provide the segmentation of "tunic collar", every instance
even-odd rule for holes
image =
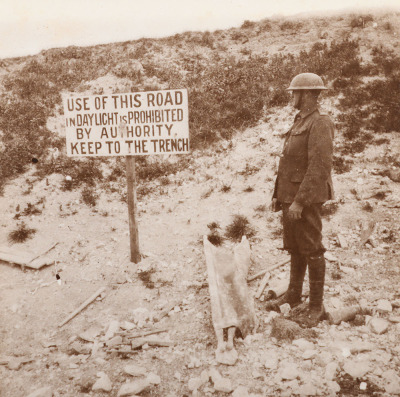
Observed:
[[[303,112],[298,112],[296,116],[296,120],[297,119],[301,117],[303,119],[305,118],[316,111],[317,109],[318,111],[318,106],[315,106],[313,107],[307,111],[302,113]]]

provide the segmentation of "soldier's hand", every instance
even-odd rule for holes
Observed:
[[[275,198],[273,198],[270,205],[270,210],[274,212],[277,212],[281,210],[281,206],[277,199]]]
[[[293,202],[289,208],[288,215],[288,217],[292,220],[297,220],[301,219],[301,215],[303,210],[303,206],[300,204],[296,202]]]

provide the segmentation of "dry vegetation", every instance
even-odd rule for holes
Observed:
[[[61,95],[63,91],[102,93],[104,89],[91,83],[106,76],[112,76],[121,82],[121,86],[109,87],[115,91],[133,91],[166,88],[187,88],[189,92],[189,105],[191,140],[193,149],[200,149],[214,144],[221,139],[228,139],[235,133],[255,124],[278,107],[287,105],[289,97],[285,90],[290,76],[306,71],[319,73],[331,89],[328,95],[339,100],[337,106],[340,112],[337,128],[346,139],[339,151],[347,156],[363,151],[368,144],[379,142],[380,132],[399,131],[400,60],[396,35],[400,18],[398,14],[389,13],[381,16],[363,15],[351,15],[309,19],[245,21],[241,27],[225,31],[205,32],[188,32],[161,39],[144,39],[116,44],[82,48],[71,47],[46,50],[36,56],[3,60],[0,96],[0,186],[26,170],[32,161],[38,161],[38,176],[44,177],[52,173],[62,173],[72,176],[72,182],[62,187],[67,190],[77,188],[83,184],[95,184],[102,180],[101,163],[110,162],[115,166],[112,160],[98,160],[80,161],[68,159],[61,153],[56,162],[48,153],[56,147],[63,153],[65,140],[48,127],[48,118],[62,114]],[[148,180],[174,173],[188,164],[150,163],[144,159],[140,162],[139,173],[141,179]],[[336,165],[339,172],[345,172],[352,165],[343,161]],[[278,37],[283,44],[278,50],[273,44]],[[388,39],[376,42],[374,32]],[[118,176],[118,165],[109,178]]]

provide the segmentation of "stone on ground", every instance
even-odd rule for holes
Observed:
[[[161,383],[161,379],[160,376],[154,373],[150,373],[147,375],[147,379],[151,384],[156,385],[157,385]]]
[[[247,387],[243,386],[240,386],[236,388],[232,394],[232,397],[249,397],[248,391]]]
[[[376,318],[372,318],[369,323],[369,326],[372,331],[373,332],[379,335],[384,333],[388,330],[389,326],[389,322],[386,320],[382,318],[378,318],[374,317]]]
[[[27,397],[52,397],[53,395],[51,387],[43,387],[41,388],[36,390],[28,395]]]
[[[95,383],[92,388],[93,391],[101,391],[110,392],[112,389],[112,385],[110,380],[108,376],[103,372],[101,372],[98,374],[99,378]]]
[[[232,392],[233,388],[230,379],[221,377],[214,382],[214,389],[217,391],[221,392],[228,393]]]
[[[218,349],[215,353],[216,357],[216,361],[219,363],[227,365],[234,365],[236,362],[238,358],[238,354],[236,350],[234,349],[230,349],[232,350],[218,351]]]
[[[299,371],[297,365],[293,363],[288,363],[284,365],[280,372],[280,376],[282,380],[292,380],[296,379],[299,375]]]
[[[361,361],[349,360],[344,364],[343,368],[345,372],[354,378],[361,378],[365,376],[370,370],[370,365],[369,363],[365,361]]]
[[[132,364],[131,364],[124,367],[124,372],[129,375],[137,377],[146,375],[146,371],[147,372],[146,368]]]
[[[130,382],[123,385],[122,386],[119,391],[117,395],[117,397],[123,397],[132,396],[140,393],[151,385],[149,381],[146,379],[140,379],[133,382]]]

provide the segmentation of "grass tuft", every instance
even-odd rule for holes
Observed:
[[[243,235],[250,239],[256,234],[255,231],[246,217],[242,215],[234,215],[233,220],[226,228],[225,234],[227,238],[233,240],[231,241],[240,242]]]
[[[28,228],[24,222],[21,222],[15,230],[11,231],[8,236],[8,241],[11,243],[22,243],[31,238],[36,233],[36,229],[30,228]]]

